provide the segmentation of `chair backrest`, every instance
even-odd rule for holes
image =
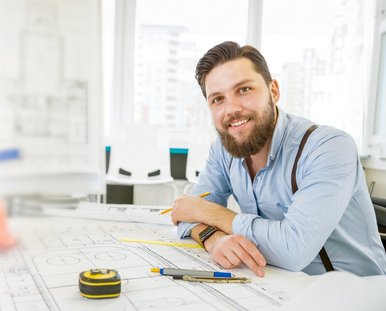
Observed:
[[[375,212],[378,228],[379,233],[381,237],[382,243],[384,247],[384,248],[386,252],[386,199],[371,197],[373,204]]]
[[[386,228],[386,207],[377,204],[373,204],[375,211],[377,221],[378,225],[380,225]]]
[[[198,127],[191,129],[190,141],[187,158],[186,171],[186,177],[189,182],[193,183],[197,182],[199,174],[204,167],[208,156],[210,147],[216,135],[215,131],[213,127]]]
[[[170,153],[168,137],[166,129],[152,125],[128,124],[130,125],[123,126],[113,129],[111,140],[110,162],[108,172],[106,178],[107,183],[132,185],[139,184],[158,184],[172,181],[170,166]]]

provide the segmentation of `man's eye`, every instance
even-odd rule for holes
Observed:
[[[216,104],[217,103],[221,103],[222,101],[222,97],[217,97],[213,99],[212,103]]]
[[[249,87],[243,87],[241,88],[240,89],[240,93],[244,93],[249,91],[251,88]]]

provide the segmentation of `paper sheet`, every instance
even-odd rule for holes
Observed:
[[[300,292],[297,296],[284,306],[283,311],[307,311],[311,310],[316,311],[334,310],[345,311],[361,311],[365,310],[378,311],[386,311],[386,276],[360,277],[347,272],[329,272],[317,278],[304,290]]]
[[[191,283],[180,280],[176,280],[150,272],[151,267],[171,267],[206,270],[224,270],[211,260],[205,250],[137,243],[121,243],[122,238],[183,242],[176,239],[176,227],[172,226],[95,221],[91,220],[56,218],[36,218],[15,219],[11,221],[12,229],[19,239],[19,246],[12,251],[0,255],[0,310],[83,310],[145,310],[149,309],[190,310],[277,310],[307,284],[307,277],[302,273],[291,273],[278,269],[266,268],[266,277],[262,279],[255,277],[248,269],[239,269],[231,271],[240,276],[253,277],[253,282],[246,284],[225,284]],[[119,298],[103,300],[91,300],[80,296],[78,288],[78,276],[80,272],[92,268],[110,268],[117,269],[123,279],[122,292]]]
[[[170,213],[165,214],[161,214],[162,211],[170,207],[171,206],[156,206],[144,205],[122,204],[106,204],[90,202],[85,202],[81,201],[76,209],[68,209],[48,207],[42,207],[40,211],[45,215],[79,218],[101,220],[106,220],[142,223],[154,224],[173,225],[171,220]]]

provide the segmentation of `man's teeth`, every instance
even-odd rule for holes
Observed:
[[[242,119],[244,120],[239,120],[234,122],[229,125],[232,127],[239,126],[247,122],[247,119]]]

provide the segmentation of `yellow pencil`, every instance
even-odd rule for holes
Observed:
[[[199,197],[202,198],[210,194],[210,192],[205,192],[201,194],[200,193]],[[161,214],[165,214],[171,211],[172,209],[173,208],[169,208],[165,210],[160,213]]]

